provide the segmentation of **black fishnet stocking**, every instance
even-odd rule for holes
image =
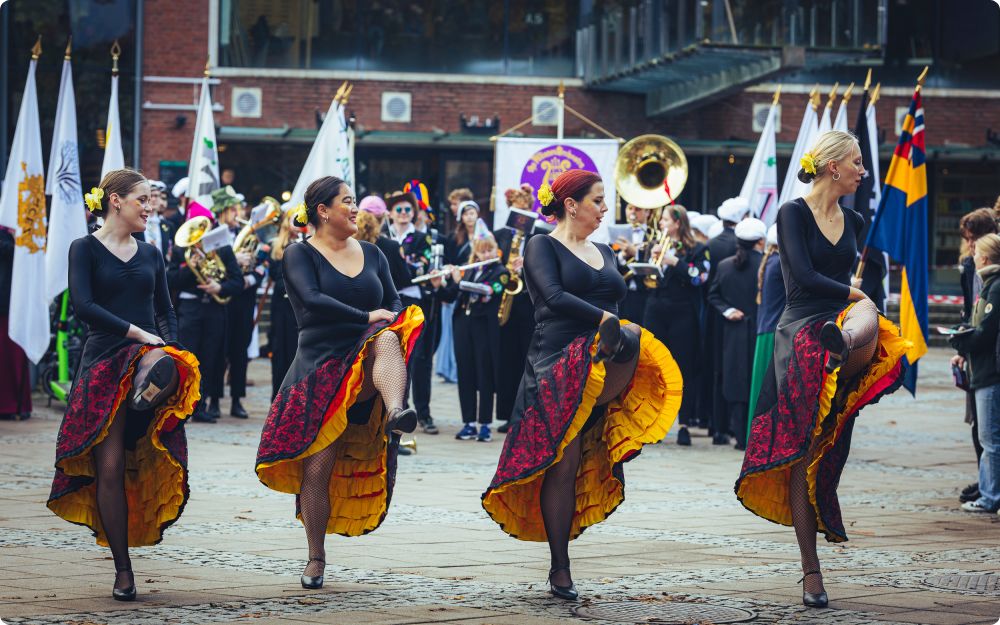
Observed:
[[[322,575],[325,567],[325,536],[330,513],[329,484],[331,474],[337,454],[337,444],[336,442],[303,460],[303,476],[300,489],[299,501],[301,514],[305,528],[310,559],[303,574],[309,576]]]
[[[377,392],[381,397],[387,413],[391,414],[396,408],[403,408],[407,383],[407,371],[398,337],[392,331],[384,331],[375,338],[369,348],[369,354],[364,363],[365,379],[357,400],[362,401],[369,399]]]
[[[93,457],[96,479],[96,490],[98,513],[112,553],[117,573],[114,588],[125,589],[133,585],[133,578],[128,550],[128,507],[124,484],[125,470],[125,434],[126,404],[123,402],[113,420],[106,436],[93,450]]]
[[[541,512],[550,550],[552,569],[561,569],[552,574],[551,581],[558,586],[570,586],[572,582],[569,566],[568,544],[575,510],[576,496],[575,482],[581,459],[581,436],[578,435],[565,449],[562,459],[547,470],[544,477],[540,495]]]
[[[820,564],[817,551],[817,524],[816,511],[809,498],[806,471],[808,463],[808,459],[802,459],[791,468],[789,486],[789,499],[791,508],[793,524],[800,552],[803,574],[820,570]],[[807,575],[803,581],[805,592],[816,593],[824,591],[822,575]]]

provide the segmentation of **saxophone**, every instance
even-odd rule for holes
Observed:
[[[520,249],[524,234],[521,230],[516,230],[512,240],[508,260],[506,267],[510,275],[509,280],[504,289],[501,300],[498,312],[499,325],[503,326],[509,321],[514,297],[523,291],[524,285],[523,280],[514,269],[514,261],[520,257]]]

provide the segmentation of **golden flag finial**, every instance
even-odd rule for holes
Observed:
[[[121,54],[121,48],[117,39],[116,38],[111,49],[111,53],[113,64],[112,71],[113,75],[119,74],[118,61]]]
[[[924,85],[927,75],[929,71],[929,66],[925,66],[918,78],[917,81],[916,91],[920,91]]]
[[[781,85],[780,82],[774,94],[772,102],[772,105],[777,105],[779,102],[781,90]]]
[[[871,100],[870,98],[869,105],[873,107],[879,99],[880,95],[880,83],[877,83],[872,93]]]
[[[560,99],[564,99],[565,93],[565,88],[564,81],[560,80],[558,88],[558,96]]]
[[[204,76],[205,78],[209,78],[211,74],[211,58],[209,55],[209,57],[206,61],[206,63],[204,69]]]
[[[872,75],[872,70],[873,69],[869,68],[867,74],[864,86],[865,91],[868,91],[870,87],[871,83]]]
[[[41,39],[41,35],[38,35],[36,42],[31,50],[32,54],[32,60],[37,60],[41,56],[42,52]]]
[[[833,87],[830,92],[828,96],[828,100],[825,108],[832,108],[832,104],[836,97],[839,86],[839,81],[834,83]]]
[[[345,91],[341,101],[342,106],[346,106],[347,103],[353,90],[353,84],[348,84],[347,88]]]
[[[842,103],[846,106],[849,102],[851,98],[853,89],[856,83],[851,82],[847,88],[842,98]]]
[[[345,92],[347,88],[348,83],[345,79],[342,83],[335,94],[333,100],[335,103],[339,103],[343,97]]]
[[[68,61],[71,60],[72,44],[72,35],[70,35],[67,44],[64,55],[64,60]]]

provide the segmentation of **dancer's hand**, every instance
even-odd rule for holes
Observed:
[[[391,322],[395,316],[391,311],[384,309],[377,309],[370,312],[368,322],[370,324],[382,321]]]
[[[847,301],[861,301],[868,298],[866,294],[858,288],[851,286],[850,289],[850,293]]]
[[[127,333],[126,337],[141,344],[164,345],[165,343],[160,337],[144,330],[134,325],[131,325]]]

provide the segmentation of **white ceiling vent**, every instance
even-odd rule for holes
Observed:
[[[558,126],[558,116],[559,98],[551,96],[532,96],[532,124],[535,126]]]
[[[411,102],[411,94],[407,92],[383,92],[381,100],[381,121],[385,122],[404,123],[410,123],[412,111]]]
[[[260,118],[262,115],[262,92],[261,88],[255,87],[234,87],[232,90],[232,97],[230,110],[232,117],[251,118]]]
[[[753,108],[752,131],[756,133],[762,132],[766,123],[769,112],[772,105],[769,103],[754,103]],[[775,122],[775,133],[781,132],[781,105],[779,104],[776,111]]]

